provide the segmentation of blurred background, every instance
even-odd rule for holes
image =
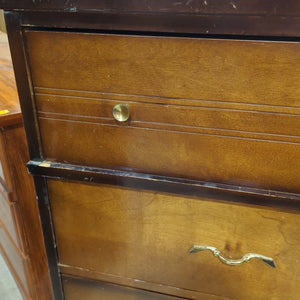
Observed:
[[[0,31],[2,31],[6,32],[5,27],[4,17],[3,12],[4,11],[0,10]]]

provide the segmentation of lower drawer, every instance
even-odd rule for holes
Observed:
[[[181,299],[179,298],[150,292],[126,287],[119,286],[101,282],[102,283],[76,279],[67,277],[63,277],[63,282],[64,294],[65,300],[83,300],[81,299],[96,300],[102,299],[109,300],[169,300]]]
[[[54,180],[49,180],[48,185],[60,261],[61,271],[66,274],[115,283],[193,299],[205,299],[202,294],[212,294],[216,296],[234,299],[298,299],[300,292],[300,217],[298,212],[286,212],[234,204],[208,201],[194,197],[184,197],[176,195],[104,185],[87,184]],[[208,251],[189,253],[189,249],[195,244],[217,247],[227,259],[237,258],[246,253],[257,253],[274,259],[277,268],[271,267],[258,259],[251,259],[249,263],[233,266],[225,265]]]

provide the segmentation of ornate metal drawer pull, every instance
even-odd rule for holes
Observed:
[[[270,266],[274,268],[276,268],[275,262],[272,258],[264,256],[259,254],[253,253],[248,253],[242,256],[241,258],[237,259],[229,259],[225,258],[217,248],[209,246],[199,245],[195,245],[188,251],[191,253],[195,253],[206,250],[209,250],[213,252],[214,256],[218,257],[223,263],[227,264],[232,266],[242,264],[242,263],[250,261],[252,258],[256,258],[261,260]]]

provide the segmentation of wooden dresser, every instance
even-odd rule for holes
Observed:
[[[77,300],[86,299],[165,299],[299,299],[300,289],[300,6],[299,1],[278,0],[270,1],[237,0],[229,2],[218,0],[196,1],[121,1],[80,1],[33,1],[1,0],[0,8],[4,8],[9,38],[30,152],[29,170],[34,177],[55,299]]]
[[[29,158],[18,97],[6,34],[0,32],[0,251],[7,263],[16,281],[24,299],[48,299],[51,294],[51,287],[48,269],[46,254],[42,235],[41,226],[34,188],[33,181],[26,169],[26,164]]]

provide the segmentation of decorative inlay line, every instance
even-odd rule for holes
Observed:
[[[135,122],[133,121],[130,123],[135,125],[133,127],[132,125],[126,126],[121,126],[117,124],[109,123],[103,123],[91,121],[83,120],[76,120],[68,119],[70,120],[48,117],[40,116],[39,120],[47,120],[65,122],[69,122],[87,124],[92,124],[100,126],[104,126],[113,127],[121,129],[132,129],[147,130],[169,132],[174,133],[203,135],[210,136],[214,136],[224,138],[230,138],[246,140],[250,140],[262,142],[269,142],[299,145],[300,144],[300,137],[283,135],[255,133],[243,131],[238,131],[219,129],[200,127],[184,126],[180,125],[168,124],[168,126],[164,126],[172,129],[161,128],[158,126],[166,124],[153,123],[141,122]],[[179,128],[192,129],[191,131],[175,130],[173,128]],[[237,136],[239,133],[250,136],[250,137]],[[270,139],[274,137],[282,138],[284,140],[278,140]],[[227,135],[223,135],[218,132],[219,131],[225,132],[229,134]],[[142,125],[154,125],[154,127],[147,127]],[[292,141],[285,140],[283,138],[292,139],[296,139]],[[258,138],[254,136],[262,136],[265,138]],[[94,118],[101,120],[106,120],[103,118]],[[109,121],[115,121],[112,119],[105,119]],[[194,129],[198,129],[197,132],[192,130]],[[237,134],[235,135],[230,135],[229,133]],[[208,133],[204,131],[212,131]],[[216,132],[215,135],[211,132]],[[298,139],[299,141],[294,141]]]
[[[253,112],[270,112],[286,114],[300,115],[300,106],[273,105],[256,103],[238,102],[225,101],[215,100],[174,98],[168,97],[141,95],[124,94],[101,92],[97,92],[78,90],[59,89],[53,88],[35,87],[35,91],[36,95],[48,95],[64,97],[81,98],[103,100],[122,100],[147,103],[160,104],[170,104],[172,103],[184,106],[194,106],[231,109]]]

